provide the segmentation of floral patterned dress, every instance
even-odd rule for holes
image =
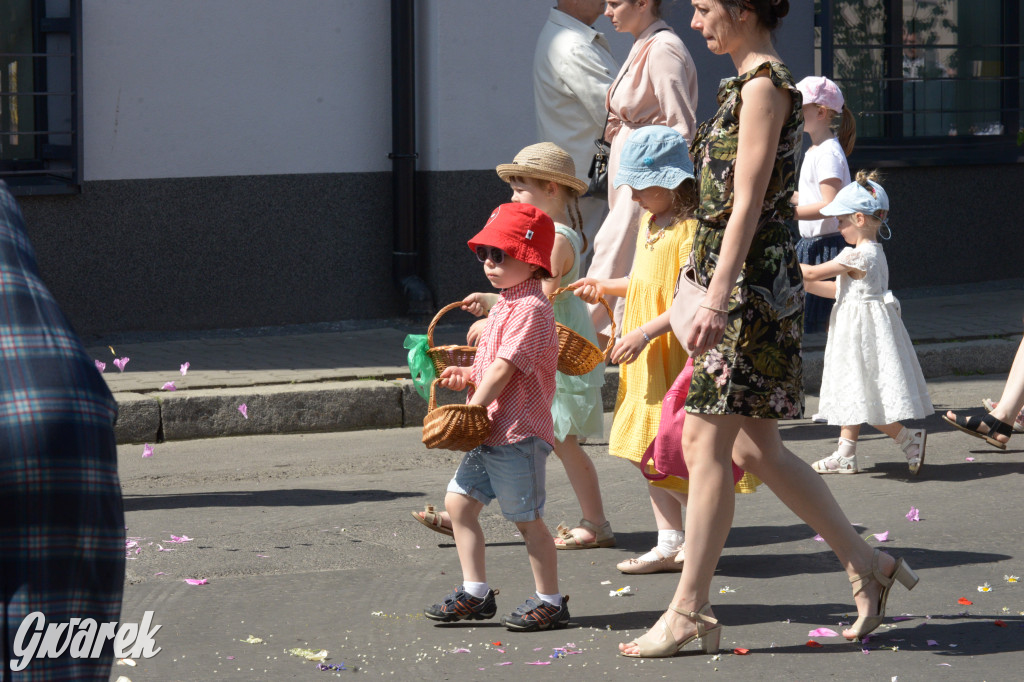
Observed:
[[[706,286],[714,276],[725,230],[733,209],[733,176],[738,141],[742,86],[752,78],[764,75],[776,86],[792,93],[792,110],[781,131],[777,153],[762,208],[760,223],[730,298],[728,320],[723,340],[714,348],[694,358],[695,368],[686,404],[687,412],[707,414],[734,414],[762,418],[801,418],[804,406],[801,351],[804,296],[802,277],[792,235],[783,220],[792,217],[793,209],[789,201],[796,184],[795,158],[802,142],[802,99],[786,66],[777,62],[766,62],[745,74],[722,80],[718,95],[719,111],[697,129],[692,152],[700,192],[699,225],[693,246],[698,278]]]

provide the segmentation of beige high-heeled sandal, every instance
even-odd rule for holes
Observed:
[[[878,560],[881,551],[875,548],[873,556],[871,572],[863,575],[856,575],[849,578],[853,586],[854,597],[872,581],[878,582],[881,586],[877,606],[877,615],[860,616],[850,629],[856,634],[852,636],[844,635],[850,641],[861,639],[879,627],[884,619],[888,595],[893,584],[898,581],[906,587],[908,591],[913,589],[919,581],[919,577],[902,558],[896,560],[896,565],[892,576],[885,576],[879,569]]]
[[[688,644],[697,639],[701,640],[704,654],[716,654],[719,649],[722,627],[715,618],[705,615],[710,608],[710,603],[707,603],[696,612],[687,611],[670,604],[668,608],[694,621],[697,627],[696,633],[680,642],[675,639],[663,616],[647,633],[629,643],[637,645],[639,650],[636,654],[620,653],[627,657],[670,657],[676,655]],[[710,628],[704,626],[710,624]]]

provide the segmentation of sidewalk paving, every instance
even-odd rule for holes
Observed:
[[[426,325],[415,325],[404,319],[252,330],[218,330],[188,334],[145,335],[88,341],[89,354],[108,365],[104,375],[119,404],[118,442],[126,443],[265,433],[314,432],[419,425],[426,411],[426,402],[414,391],[405,362],[404,338],[408,333],[425,333]],[[1007,373],[1024,329],[1024,279],[998,282],[897,292],[902,304],[904,322],[915,344],[925,377]],[[825,334],[805,336],[805,384],[809,393],[816,393],[820,380]],[[435,344],[461,343],[470,318],[453,313],[435,332]],[[604,394],[606,411],[613,407],[618,370],[610,368]],[[131,358],[122,373],[113,365],[113,358]],[[176,391],[162,390],[166,382],[174,382]],[[181,375],[178,367],[188,361],[187,375]],[[246,404],[246,417],[238,408]]]

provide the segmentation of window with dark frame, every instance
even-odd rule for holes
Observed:
[[[80,101],[79,97],[80,65],[78,54],[81,32],[81,0],[0,0],[0,176],[15,194],[49,194],[78,192],[81,180]]]
[[[1022,91],[1024,16],[1024,0],[815,0],[817,72],[836,80],[857,120],[859,134],[853,159],[861,164],[992,163],[1024,161],[1024,155],[1015,140],[1024,123],[1024,95]]]

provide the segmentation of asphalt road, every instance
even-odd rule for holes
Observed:
[[[1024,576],[1020,527],[1024,509],[1019,477],[1024,471],[1024,436],[1016,435],[1006,453],[946,428],[936,416],[924,421],[929,431],[927,462],[919,479],[909,478],[900,452],[876,433],[862,438],[858,454],[864,474],[830,477],[829,485],[867,541],[906,558],[922,578],[910,594],[897,585],[889,600],[889,619],[864,649],[839,637],[813,637],[822,647],[807,646],[811,629],[839,627],[855,616],[849,585],[834,555],[766,489],[738,499],[736,519],[713,585],[714,612],[726,627],[717,660],[696,650],[673,659],[641,661],[616,656],[616,644],[641,634],[662,612],[679,575],[625,576],[614,569],[615,563],[654,545],[653,521],[642,480],[630,464],[608,456],[604,443],[586,446],[598,468],[607,509],[620,545],[616,548],[558,553],[563,592],[570,594],[571,628],[548,633],[509,633],[495,621],[434,625],[420,614],[461,580],[457,556],[451,541],[413,522],[409,511],[440,500],[460,454],[424,450],[417,429],[217,439],[156,444],[152,458],[142,458],[142,445],[122,446],[119,453],[129,535],[139,543],[130,555],[122,621],[140,621],[145,610],[153,610],[161,653],[132,667],[115,666],[110,680],[281,680],[360,676],[398,680],[623,679],[973,680],[1020,679],[1024,645],[1024,583],[1009,583],[1003,576]],[[509,611],[533,591],[522,541],[493,504],[484,513],[490,583],[500,589],[499,611]],[[979,408],[982,397],[998,397],[1003,376],[930,381],[936,407]],[[838,429],[802,421],[783,426],[785,442],[801,457],[810,462],[831,452]],[[558,461],[549,463],[548,524],[577,521],[580,512]],[[288,649],[328,650],[327,664],[344,665],[345,671],[320,671]],[[570,646],[574,654],[552,659],[556,647]],[[912,506],[920,510],[920,522],[905,518]],[[628,584],[633,596],[608,596]],[[189,585],[184,579],[207,579],[207,585]],[[889,532],[884,544],[871,536]]]

